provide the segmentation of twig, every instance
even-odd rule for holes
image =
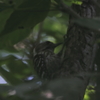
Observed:
[[[62,2],[64,1],[61,0],[61,5],[62,9],[61,10],[68,13],[74,17],[75,18],[81,18],[78,14],[69,7]]]

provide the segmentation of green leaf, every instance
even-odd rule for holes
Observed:
[[[0,50],[0,73],[4,78],[7,82],[13,85],[15,85],[21,82],[20,79],[21,81],[23,77],[24,78],[28,75],[32,74],[33,69],[32,71],[32,69],[33,65],[32,67],[31,62],[27,61],[25,61],[25,54],[24,56],[22,52],[14,52],[16,51],[11,52],[3,50]],[[19,82],[16,82],[17,81]]]
[[[10,18],[8,19],[4,29],[0,35],[1,35],[1,36],[11,32],[18,29],[23,29],[27,28],[31,29],[32,28],[38,23],[44,20],[44,19],[47,15],[49,11],[50,4],[50,0],[27,0],[24,2],[17,8],[15,10],[12,14]]]
[[[9,7],[14,8],[18,7],[19,5],[26,1],[27,0],[4,0],[4,4]]]
[[[27,37],[30,33],[30,29],[19,29],[17,30],[16,30],[8,34],[3,35],[5,36],[0,37],[0,41],[2,41],[2,43],[0,45],[0,49],[7,49],[20,41],[24,39],[26,38],[24,37]],[[4,45],[5,45],[5,46],[4,47]]]
[[[2,10],[4,11],[0,12],[0,32],[3,30],[7,20],[8,20],[10,16],[13,11],[13,9],[5,9],[7,10]]]
[[[27,63],[28,62],[24,63],[26,61],[18,60],[14,59],[16,60],[10,59],[9,64],[8,62],[7,66],[9,69],[11,73],[14,73],[12,74],[20,79],[25,76],[31,74],[32,71],[30,67]]]
[[[0,68],[0,73],[6,81],[12,85],[16,85],[22,83],[22,81],[17,78],[11,73],[7,71],[1,67]]]
[[[23,52],[19,52],[15,50],[12,51],[0,50],[0,60],[4,59],[2,60],[9,58],[11,56],[15,57],[17,59],[23,59],[21,58],[25,55],[24,54]]]

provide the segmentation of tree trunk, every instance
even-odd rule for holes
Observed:
[[[71,90],[71,96],[68,97],[68,94],[64,100],[81,100],[83,99],[86,88],[89,82],[90,76],[91,75],[90,72],[91,72],[93,68],[94,60],[96,53],[98,47],[96,43],[95,45],[96,35],[96,33],[85,27],[81,26],[74,22],[75,18],[72,17],[74,16],[70,16],[69,25],[69,27],[65,37],[65,42],[66,50],[65,48],[63,63],[61,69],[57,73],[57,77],[65,77],[69,82],[69,76],[74,83],[74,80],[76,80],[75,83],[72,84],[76,86],[75,87],[77,87],[75,91],[74,87],[73,90]],[[82,18],[94,18],[96,15],[95,8],[93,4],[92,5],[91,0],[83,0],[83,1],[82,5],[77,5],[73,4],[72,7],[73,10]],[[65,84],[69,87],[70,84]],[[71,97],[75,96],[74,97],[74,98]],[[73,95],[74,94],[76,95]]]

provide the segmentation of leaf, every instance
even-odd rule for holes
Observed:
[[[25,76],[31,74],[32,70],[28,64],[23,62],[22,60],[15,60],[11,59],[7,65],[7,66],[9,69],[11,73],[14,73],[12,74],[20,79]]]
[[[0,12],[0,32],[3,30],[7,20],[8,20],[10,16],[13,11],[13,9],[5,9],[7,10],[2,10],[4,11]]]
[[[6,81],[12,85],[16,85],[22,83],[22,81],[15,77],[12,73],[8,72],[1,67],[0,68],[0,73]]]
[[[24,60],[25,56],[24,57],[22,52],[14,52],[16,51],[12,52],[7,51],[3,50],[0,50],[0,73],[7,82],[13,85],[15,85],[21,82],[22,78],[26,77],[28,75],[32,74],[32,70],[33,71],[31,67],[32,66],[33,67],[29,61],[26,61]]]
[[[29,34],[30,33],[30,29],[20,29],[16,30],[8,34],[3,35],[5,36],[0,37],[0,41],[2,41],[2,43],[0,45],[0,49],[7,49],[20,41],[24,39],[25,39],[25,36],[26,38]],[[4,45],[5,45],[5,46],[4,47]]]
[[[44,20],[44,19],[47,15],[49,11],[50,4],[50,0],[27,0],[21,4],[12,14],[10,18],[8,19],[4,29],[0,35],[2,36],[15,30],[19,29],[23,29],[27,28],[31,29],[32,28],[38,23]]]
[[[4,0],[4,4],[9,7],[14,8],[18,7],[19,5],[26,1],[27,0]]]
[[[15,57],[17,59],[22,59],[24,55],[22,52],[19,52],[15,50],[11,51],[4,50],[0,50],[0,60],[4,59],[2,60],[6,59],[11,56]]]

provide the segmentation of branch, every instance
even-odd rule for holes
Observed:
[[[72,17],[77,18],[81,18],[76,12],[66,5],[64,4],[62,0],[61,0],[61,4],[60,2],[62,8],[61,9],[62,13],[63,12],[69,13]]]

